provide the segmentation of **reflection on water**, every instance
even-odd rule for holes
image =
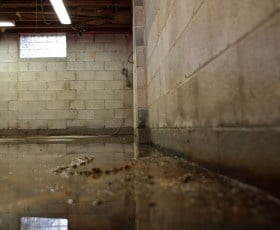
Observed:
[[[66,219],[52,218],[48,218],[30,217],[22,217],[21,220],[21,230],[68,230],[68,220]]]
[[[148,146],[139,146],[134,144],[131,138],[81,137],[36,137],[21,139],[0,139],[0,230],[19,229],[32,221],[21,217],[62,218],[68,221],[68,229],[195,229],[242,229],[250,227],[254,229],[277,229],[279,225],[280,215],[279,203],[272,201],[267,194],[251,190],[231,181],[224,181],[212,174],[196,167],[189,163],[182,160],[162,155],[155,150]]]

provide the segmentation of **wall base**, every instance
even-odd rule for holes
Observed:
[[[20,136],[41,135],[133,135],[133,128],[131,127],[126,127],[124,128],[119,128],[121,129],[115,128],[94,129],[84,128],[63,129],[4,129],[0,130],[0,136]]]
[[[190,160],[195,161],[219,173],[231,176],[247,183],[255,185],[271,193],[276,196],[280,197],[280,188],[278,185],[280,181],[280,129],[260,128],[213,128],[175,129],[162,128],[158,129],[151,129],[150,132],[152,143],[163,150],[184,156]]]

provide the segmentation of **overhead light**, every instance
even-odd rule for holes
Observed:
[[[15,25],[15,23],[11,21],[0,21],[0,27],[14,27]]]
[[[51,3],[62,25],[63,24],[71,24],[71,21],[64,4],[62,0],[50,0]]]

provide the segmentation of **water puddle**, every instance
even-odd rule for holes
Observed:
[[[0,140],[0,229],[41,229],[37,226],[45,225],[43,229],[211,229],[243,229],[249,227],[256,229],[278,229],[280,221],[280,206],[266,194],[260,191],[251,190],[230,181],[225,181],[210,172],[205,171],[185,161],[160,154],[154,149],[148,146],[137,146],[128,138],[111,138],[103,137],[97,141],[92,137],[64,137],[35,137],[26,141],[19,139]],[[55,222],[59,228],[54,228]],[[64,220],[58,223],[60,219]]]

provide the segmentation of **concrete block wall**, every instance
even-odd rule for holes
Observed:
[[[81,36],[77,35],[67,35],[67,58],[19,59],[19,37],[15,35],[0,34],[0,130],[5,130],[60,129],[88,129],[132,127],[132,89],[126,86],[126,79],[122,74],[122,68],[127,68],[131,71],[132,66],[126,61],[132,48],[130,35],[91,35],[85,34]]]
[[[146,27],[147,53],[146,51],[149,124],[153,143],[163,148],[183,154],[193,160],[212,166],[216,169],[274,191],[274,182],[280,181],[280,134],[279,130],[280,120],[280,25],[279,0],[244,0],[240,1],[232,0],[223,1],[215,0],[172,0],[168,1],[152,0],[145,0]]]
[[[146,52],[145,29],[145,7],[144,0],[133,0],[133,20],[134,42],[134,55],[133,59],[134,63],[134,79],[135,84],[134,91],[134,99],[138,102],[134,105],[135,109],[135,112],[137,115],[134,127],[145,128],[147,124],[147,84],[145,56]]]

